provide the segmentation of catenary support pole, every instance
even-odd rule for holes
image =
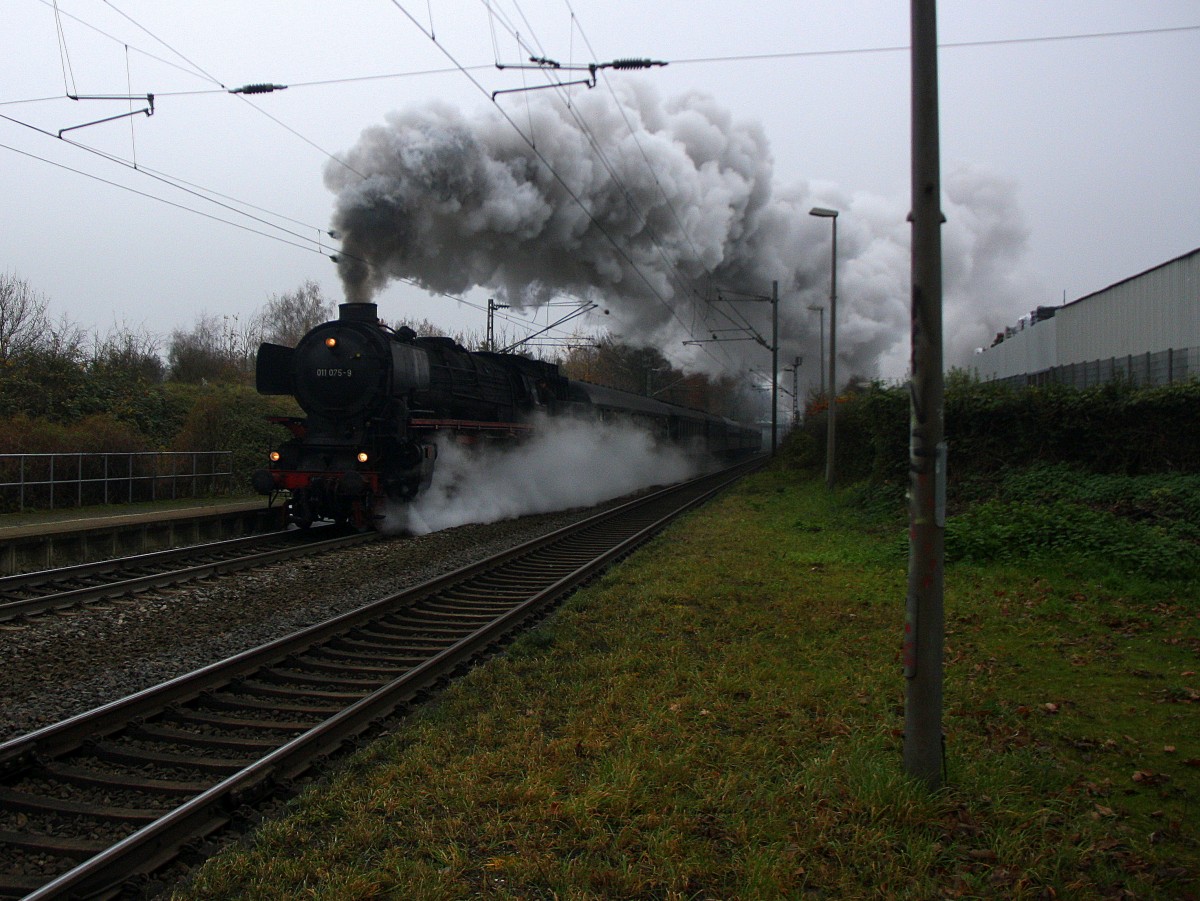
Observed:
[[[911,0],[912,92],[912,376],[910,391],[909,571],[904,630],[904,664],[906,692],[903,758],[905,772],[934,789],[941,787],[944,769],[942,736],[944,519],[945,495],[944,390],[942,336],[942,288],[940,182],[936,14],[935,0]]]
[[[775,455],[777,450],[778,432],[777,422],[778,416],[778,381],[779,377],[778,362],[779,341],[778,336],[778,281],[773,281],[771,298],[772,310],[772,381],[771,456]]]

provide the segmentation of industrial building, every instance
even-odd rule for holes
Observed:
[[[979,379],[1024,384],[1060,383],[1083,388],[1121,377],[1142,385],[1161,385],[1200,377],[1200,247],[1184,255],[1059,307],[1040,307],[997,336],[991,347],[978,350],[971,365]]]

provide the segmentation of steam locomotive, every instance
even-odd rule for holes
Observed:
[[[649,430],[660,440],[729,458],[759,451],[761,432],[720,417],[564,377],[556,365],[512,354],[468,351],[447,337],[419,337],[409,328],[394,330],[379,322],[375,303],[343,303],[337,320],[316,326],[293,348],[271,343],[261,344],[256,358],[256,387],[260,394],[293,396],[307,417],[271,417],[290,431],[292,437],[270,453],[270,465],[253,474],[254,490],[273,497],[280,492],[290,493],[289,519],[304,529],[318,519],[352,523],[360,529],[372,528],[388,503],[409,501],[430,485],[437,456],[437,436],[444,433],[465,444],[517,439],[534,431],[542,417],[579,416],[602,420],[627,419]]]

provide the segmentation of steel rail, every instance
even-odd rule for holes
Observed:
[[[193,797],[28,894],[29,900],[114,894],[136,874],[147,875],[175,856],[183,845],[224,825],[239,806],[255,801],[310,767],[313,761],[330,754],[500,644],[518,628],[544,615],[552,604],[649,539],[682,512],[705,501],[747,471],[745,465],[636,500],[447,575],[129,697],[0,745],[0,773],[18,773],[27,768],[35,769],[82,748],[103,746],[133,723],[142,728],[156,716],[234,685],[256,681],[249,673],[262,671],[361,627],[373,628],[375,636],[400,627],[387,624],[386,617],[422,613],[419,605],[453,587],[469,585],[476,578],[489,583],[474,595],[473,607],[455,615],[479,622],[451,639],[438,640],[451,630],[435,625],[422,640],[431,647],[427,656],[380,686],[347,701],[311,727],[247,765],[237,765],[214,785],[197,789]],[[533,558],[532,570],[558,569],[523,597],[512,589],[517,581],[487,576],[499,567],[520,568]],[[611,533],[600,548],[569,547],[565,565],[550,564],[551,553],[559,546],[598,543],[590,534],[607,528]],[[509,596],[501,613],[479,614],[479,608],[490,609],[501,594]],[[658,509],[670,498],[680,498],[667,510]],[[315,692],[314,698],[332,697],[336,692]],[[222,770],[224,763],[209,760],[212,770]],[[493,584],[504,589],[493,597]]]
[[[0,622],[83,605],[92,602],[115,598],[276,562],[280,560],[337,549],[377,539],[378,533],[358,533],[327,539],[308,533],[280,531],[198,545],[0,578],[0,594],[21,590],[32,590],[45,585],[77,582],[152,567],[171,566],[177,561],[192,561],[198,558],[204,562],[99,584],[61,590],[32,597],[0,602]],[[245,554],[242,549],[281,541],[288,542],[281,547]]]

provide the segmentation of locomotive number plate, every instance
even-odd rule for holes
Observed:
[[[316,378],[352,378],[352,369],[348,368],[317,368],[315,372]]]

